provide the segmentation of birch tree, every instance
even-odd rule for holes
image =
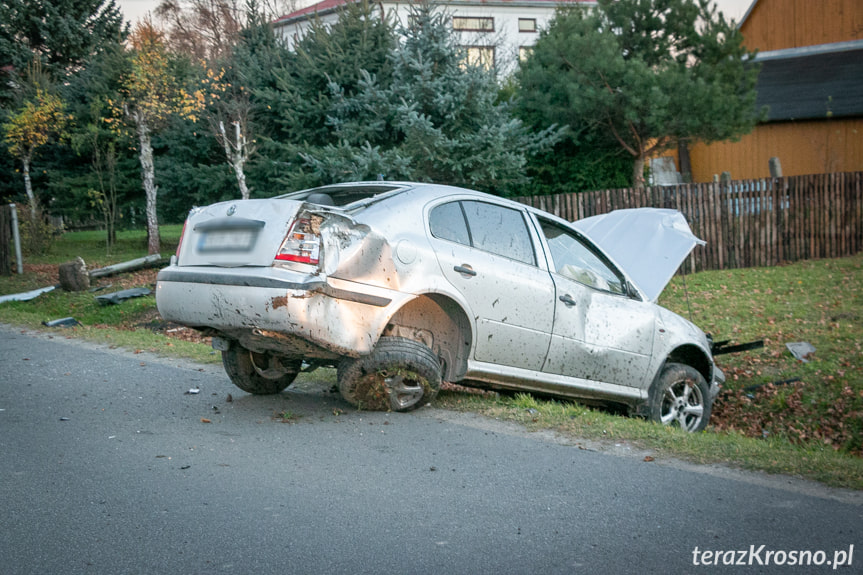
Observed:
[[[144,21],[137,26],[130,37],[131,47],[130,55],[132,62],[131,71],[121,81],[120,100],[112,103],[116,114],[125,121],[125,125],[133,130],[137,140],[143,188],[145,193],[148,237],[148,254],[158,253],[160,241],[157,210],[158,187],[156,183],[152,142],[153,134],[164,128],[171,115],[177,115],[196,120],[196,113],[203,105],[203,94],[199,91],[191,95],[185,91],[172,73],[170,58],[160,34],[151,23]]]
[[[21,106],[3,125],[4,138],[10,153],[21,161],[25,190],[29,204],[31,220],[35,220],[38,212],[38,200],[33,190],[30,172],[33,159],[38,149],[52,141],[65,136],[65,129],[70,117],[66,112],[64,103],[57,95],[50,93],[37,83],[34,94],[23,101]]]
[[[256,150],[256,141],[251,135],[251,123],[250,118],[251,110],[250,91],[240,83],[240,78],[231,67],[218,69],[208,68],[204,79],[202,91],[205,102],[204,108],[213,133],[224,152],[227,161],[236,178],[238,188],[242,199],[249,199],[250,191],[246,183],[245,166]]]

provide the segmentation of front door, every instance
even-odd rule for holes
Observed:
[[[540,220],[540,225],[550,250],[552,273],[556,291],[553,334],[543,371],[595,381],[630,386],[639,386],[646,375],[652,351],[655,321],[654,307],[626,295],[624,279],[587,241],[572,231],[550,221]]]

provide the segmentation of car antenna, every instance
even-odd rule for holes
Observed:
[[[686,264],[685,260],[683,266],[682,264],[681,273],[682,281],[684,289],[685,298],[687,305],[689,316],[689,321],[694,321],[693,319],[689,296],[688,289],[685,278],[686,276]]]

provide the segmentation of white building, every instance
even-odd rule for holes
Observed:
[[[548,25],[557,6],[578,4],[594,6],[597,0],[443,0],[438,4],[452,16],[451,22],[453,29],[460,37],[459,43],[466,48],[468,60],[495,68],[500,74],[507,74],[513,70],[518,59],[524,55],[536,41],[539,31]],[[350,0],[322,0],[322,1],[284,16],[274,22],[275,31],[286,39],[291,49],[309,28],[316,17],[326,24],[338,19],[338,10]],[[405,23],[410,9],[410,1],[382,0],[375,4],[382,14],[388,15],[394,22]]]

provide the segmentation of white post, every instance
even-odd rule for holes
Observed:
[[[19,275],[23,275],[23,262],[21,250],[20,235],[18,226],[17,207],[14,203],[9,205],[11,209],[13,239],[15,248],[16,260],[16,270]]]

